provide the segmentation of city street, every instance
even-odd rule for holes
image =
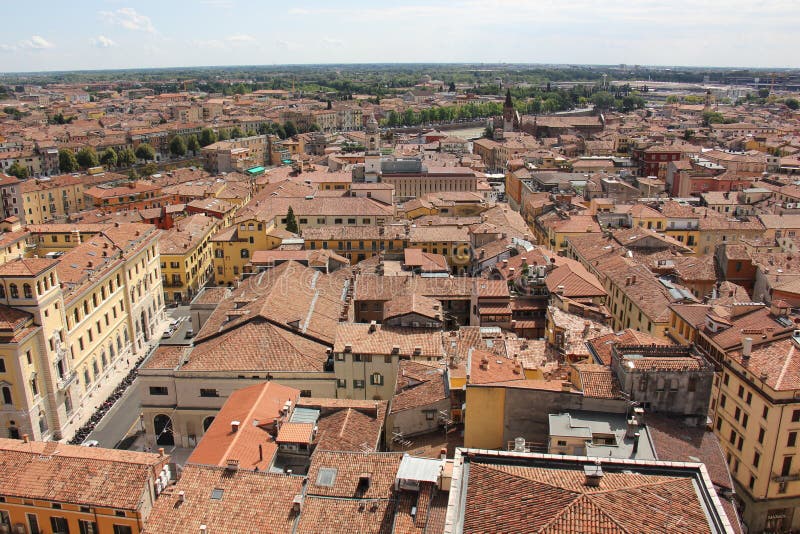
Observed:
[[[91,433],[87,436],[86,440],[97,440],[100,447],[115,448],[128,436],[140,430],[139,417],[141,410],[141,396],[138,377],[106,414]],[[175,308],[167,308],[167,314],[170,319],[187,318],[181,322],[177,330],[171,338],[162,340],[167,343],[173,343],[183,342],[186,332],[190,325],[188,318],[189,310],[188,305]],[[142,364],[146,363],[146,358]]]

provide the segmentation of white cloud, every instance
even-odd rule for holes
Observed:
[[[24,48],[43,49],[49,48],[53,48],[54,44],[48,41],[42,37],[38,35],[34,35],[28,40],[22,41],[20,45]]]
[[[99,13],[102,19],[108,23],[121,26],[129,30],[146,32],[147,33],[156,33],[156,30],[150,18],[137,12],[134,8],[126,7],[111,11],[100,11]]]
[[[329,37],[322,38],[322,42],[328,45],[340,47],[344,45],[344,43],[342,40]]]
[[[8,52],[12,52],[20,50],[42,50],[52,48],[56,45],[39,35],[34,35],[27,39],[21,40],[16,43],[10,44],[0,44],[0,51]]]
[[[201,4],[211,7],[224,8],[228,9],[234,7],[234,2],[231,0],[202,0]]]
[[[98,48],[109,48],[113,47],[117,45],[113,40],[103,35],[100,35],[90,40],[92,46]]]
[[[238,34],[234,35],[228,36],[225,40],[230,43],[252,43],[256,42],[255,37],[245,34]]]

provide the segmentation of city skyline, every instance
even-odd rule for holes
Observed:
[[[352,0],[334,5],[309,0],[293,6],[268,5],[240,0],[203,0],[199,2],[163,5],[150,1],[139,2],[135,7],[113,0],[92,0],[77,11],[59,3],[45,2],[42,10],[17,11],[7,18],[6,32],[0,40],[0,70],[4,72],[154,68],[242,65],[370,63],[450,63],[623,64],[779,68],[798,67],[797,61],[786,58],[793,34],[791,22],[800,16],[800,4],[780,1],[756,4],[741,1],[694,4],[684,0],[667,4],[654,1],[624,2],[615,0],[600,6],[584,1],[556,5],[538,1],[506,0],[483,2],[472,0],[416,2],[400,6],[379,2],[372,4]]]

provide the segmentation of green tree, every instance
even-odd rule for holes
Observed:
[[[11,166],[8,167],[7,172],[8,175],[16,177],[21,180],[28,178],[29,172],[27,168],[22,165],[18,162],[14,162]]]
[[[139,179],[139,175],[136,169],[132,169],[128,172],[128,176],[129,180],[134,181]]]
[[[684,132],[683,138],[688,141],[692,140],[694,137],[695,132],[691,129],[685,129]]]
[[[136,157],[145,161],[149,161],[154,160],[156,156],[155,151],[153,147],[147,143],[142,143],[136,148],[135,153]]]
[[[187,150],[192,152],[193,155],[197,155],[201,148],[200,142],[198,140],[197,136],[193,134],[188,138],[187,145]]]
[[[220,129],[217,135],[217,139],[220,141],[224,141],[229,139],[230,138],[229,131],[224,129]]]
[[[770,94],[770,89],[768,88],[762,88],[758,90],[758,96],[763,99],[766,99]]]
[[[286,139],[287,135],[283,125],[279,124],[274,124],[272,129],[275,134],[276,135],[281,139]]]
[[[483,133],[483,137],[485,138],[492,139],[494,136],[494,130],[492,126],[493,125],[488,124],[485,128]]]
[[[724,117],[721,113],[713,111],[705,111],[702,116],[704,126],[709,126],[716,123],[724,123],[725,121]]]
[[[126,149],[121,150],[117,156],[117,163],[122,167],[129,167],[136,162],[136,156],[133,150],[129,148],[124,148]]]
[[[77,154],[76,158],[79,165],[84,168],[88,168],[95,167],[99,165],[99,159],[95,150],[93,147],[83,147]]]
[[[448,92],[454,93],[455,91],[456,93],[456,86],[454,82],[452,81],[451,81],[448,88]]]
[[[109,147],[100,155],[100,162],[104,165],[108,167],[114,167],[117,165],[118,157],[116,152],[113,148]]]
[[[784,102],[784,104],[792,110],[798,110],[799,107],[800,109],[800,103],[797,99],[793,98],[787,98]]]
[[[201,132],[199,142],[200,146],[203,147],[207,146],[216,142],[218,138],[215,132],[210,128],[204,128]]]
[[[253,129],[248,129],[245,133],[246,136],[249,137],[253,137],[258,135],[257,131]]]
[[[668,95],[666,99],[666,103],[669,104],[675,104],[680,102],[680,98],[676,95]]]
[[[297,135],[298,131],[296,126],[293,121],[286,121],[283,126],[284,126],[284,130],[287,138],[290,137]]]
[[[169,142],[169,150],[173,155],[181,157],[185,155],[187,151],[187,145],[182,136],[177,135]]]
[[[158,166],[153,162],[151,162],[144,165],[141,170],[142,170],[142,174],[145,176],[149,176],[157,173],[159,169],[158,170]]]
[[[591,100],[595,107],[595,109],[602,112],[603,111],[610,110],[614,106],[615,102],[613,95],[606,91],[600,91],[591,96]]]
[[[241,138],[245,136],[242,130],[237,126],[230,130],[230,138],[235,139]]]
[[[300,232],[298,226],[293,210],[291,206],[289,206],[286,217],[286,231],[296,234]]]
[[[60,149],[59,152],[59,168],[61,172],[67,173],[71,173],[76,171],[79,167],[78,162],[73,151],[69,149]]]

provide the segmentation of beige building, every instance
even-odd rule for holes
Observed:
[[[78,242],[58,259],[38,258],[17,259],[0,266],[0,306],[6,319],[2,324],[2,340],[0,346],[3,362],[0,377],[5,408],[0,415],[0,423],[12,438],[26,433],[36,440],[69,439],[149,348],[149,343],[160,336],[164,313],[157,245],[158,231],[150,225],[129,224],[124,226],[113,225],[84,242]]]
[[[28,224],[40,224],[48,222],[64,222],[69,214],[83,210],[88,208],[84,194],[85,190],[93,186],[103,183],[125,179],[122,175],[111,173],[103,173],[95,175],[64,175],[47,178],[27,180],[19,186],[24,214],[19,217]]]
[[[232,172],[236,171],[243,172],[252,167],[264,166],[267,161],[267,137],[263,135],[217,142],[202,148],[201,152],[206,170],[213,173]]]
[[[177,221],[174,227],[162,233],[159,242],[161,261],[162,284],[164,288],[165,300],[177,302],[189,301],[213,276],[213,253],[210,239],[218,226],[219,220],[203,214],[196,214]]]

